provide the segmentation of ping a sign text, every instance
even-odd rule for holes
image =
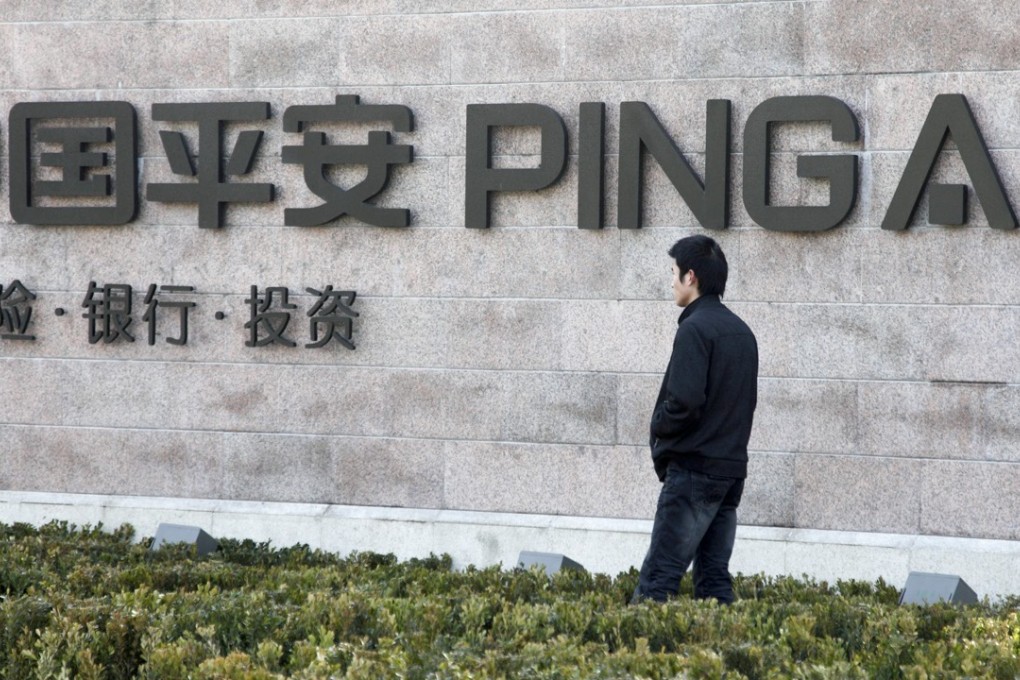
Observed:
[[[121,225],[134,220],[138,201],[137,111],[128,101],[17,103],[9,113],[10,211],[15,222],[42,225]],[[411,225],[411,208],[380,207],[375,202],[386,189],[393,166],[413,164],[414,120],[411,109],[395,104],[363,104],[356,95],[338,95],[333,104],[289,106],[283,112],[282,128],[294,138],[282,146],[281,162],[300,165],[305,184],[319,203],[285,207],[283,224],[293,226],[358,223],[399,228]],[[181,181],[146,183],[147,201],[195,204],[199,228],[223,228],[228,208],[239,203],[267,203],[275,200],[273,183],[247,181],[271,116],[269,102],[154,103],[150,119],[186,130],[158,130],[169,168]],[[1015,229],[1016,218],[974,116],[963,94],[940,94],[933,101],[882,221],[882,229],[903,230],[910,224],[925,191],[929,195],[928,222],[945,226],[968,223],[968,192],[973,189],[992,228]],[[803,232],[827,230],[843,223],[856,203],[859,184],[858,156],[853,153],[802,154],[797,157],[797,176],[828,182],[829,200],[826,205],[775,205],[769,197],[772,126],[820,121],[830,127],[834,143],[860,144],[861,132],[856,116],[842,100],[824,95],[770,98],[753,108],[743,130],[743,204],[752,221],[769,230]],[[471,104],[466,107],[464,211],[466,227],[490,227],[490,200],[497,192],[537,192],[560,182],[567,163],[567,130],[562,117],[550,107],[534,103]],[[728,226],[732,116],[729,99],[706,102],[704,172],[700,178],[650,107],[645,102],[622,102],[619,109],[618,227],[630,229],[642,226],[642,158],[652,156],[703,228],[720,229]],[[604,226],[605,105],[599,101],[579,104],[577,139],[577,226],[587,230]],[[493,168],[492,131],[515,126],[539,130],[539,164],[528,168]],[[949,138],[954,140],[971,185],[932,182],[930,178]],[[369,130],[365,144],[331,144],[322,126],[351,123],[387,129]],[[335,184],[337,167],[364,166],[364,180],[345,188]],[[227,149],[225,126],[244,127]]]

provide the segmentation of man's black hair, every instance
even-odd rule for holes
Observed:
[[[716,241],[706,235],[694,235],[678,240],[667,252],[675,261],[682,277],[687,271],[693,270],[697,279],[699,292],[702,295],[714,294],[723,297],[728,273],[727,263],[723,251]]]

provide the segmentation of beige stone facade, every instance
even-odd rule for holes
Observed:
[[[291,503],[648,520],[658,487],[646,449],[648,413],[669,353],[677,310],[671,305],[668,248],[677,238],[704,231],[655,160],[645,159],[643,228],[616,228],[620,103],[647,102],[697,173],[703,170],[706,100],[731,100],[730,227],[715,233],[731,260],[726,302],[755,329],[761,348],[760,396],[741,524],[751,527],[1020,541],[1020,231],[991,229],[972,190],[965,227],[929,226],[925,196],[905,232],[883,231],[880,224],[936,94],[965,94],[1012,205],[1020,203],[1020,48],[1015,33],[1020,7],[1006,2],[642,2],[626,0],[271,2],[261,0],[37,3],[12,1],[0,4],[0,286],[19,280],[34,293],[31,341],[0,340],[0,491]],[[128,101],[138,114],[139,207],[135,221],[121,226],[32,226],[11,219],[9,113],[17,102]],[[284,209],[317,205],[297,165],[282,162],[281,147],[302,143],[282,126],[288,106],[328,104],[351,93],[367,104],[400,104],[414,111],[414,129],[392,137],[414,147],[414,163],[395,168],[378,204],[412,211],[407,228],[370,227],[348,216],[319,227],[284,227]],[[823,94],[846,102],[860,123],[861,140],[839,144],[821,122],[775,127],[772,201],[788,205],[825,205],[828,183],[796,177],[799,154],[856,154],[860,176],[855,207],[843,224],[819,234],[770,232],[752,222],[742,202],[744,124],[753,109],[770,97]],[[252,173],[229,181],[273,183],[274,202],[228,205],[221,229],[199,229],[196,206],[146,200],[149,183],[187,181],[172,173],[158,132],[180,130],[195,143],[196,126],[152,120],[153,103],[268,101],[270,119],[227,126],[225,148],[246,128],[265,132]],[[550,189],[494,195],[490,229],[464,227],[465,113],[469,103],[542,103],[563,117],[569,138],[566,172]],[[606,103],[605,229],[577,229],[578,106],[583,102]],[[89,343],[82,305],[89,282],[132,285],[135,342]],[[357,290],[354,352],[340,346],[307,349],[313,287]],[[296,306],[287,334],[298,346],[247,347],[250,285],[288,287]],[[155,345],[146,344],[143,296],[149,284],[192,286],[188,344],[171,346],[176,309],[164,312]],[[533,129],[507,129],[495,134],[493,152],[498,167],[534,167],[539,146]],[[949,143],[932,180],[969,183],[963,164]],[[348,143],[363,144],[368,126],[330,128]],[[336,175],[337,184],[361,181],[354,170]]]

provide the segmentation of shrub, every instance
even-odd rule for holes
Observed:
[[[277,549],[263,542],[221,540],[221,550],[201,558],[186,546],[171,546],[150,554],[147,541],[133,544],[131,526],[112,531],[54,523],[41,527],[0,524],[0,677],[151,678],[488,678],[849,678],[1020,677],[1020,598],[971,606],[897,606],[898,591],[883,582],[837,581],[834,585],[805,578],[737,576],[734,586],[739,599],[730,607],[692,599],[689,579],[673,602],[627,605],[638,575],[633,569],[614,577],[565,570],[550,577],[538,570],[486,568],[454,571],[448,555],[399,562],[394,556],[360,552],[343,557],[300,546]]]

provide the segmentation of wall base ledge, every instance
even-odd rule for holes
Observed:
[[[567,555],[590,570],[614,575],[640,564],[648,545],[651,520],[365,506],[9,491],[0,491],[0,522],[40,525],[58,519],[80,526],[101,524],[110,529],[130,522],[138,537],[153,536],[160,522],[197,525],[214,536],[270,542],[281,547],[299,543],[341,554],[359,551],[393,553],[402,559],[448,553],[456,566],[514,565],[521,550],[553,552]],[[734,573],[805,576],[818,580],[875,580],[880,577],[900,588],[911,570],[959,575],[981,596],[998,597],[1020,594],[1020,541],[752,526],[739,526],[731,568]]]

